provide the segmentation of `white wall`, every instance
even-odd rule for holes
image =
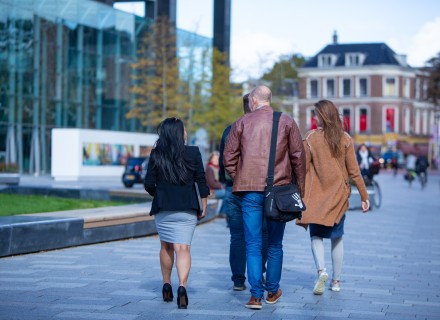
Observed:
[[[51,175],[56,180],[74,180],[98,178],[110,178],[121,177],[124,170],[124,165],[83,165],[83,147],[84,143],[133,145],[133,156],[139,156],[140,146],[153,146],[157,139],[157,134],[148,134],[100,130],[78,129],[52,129],[52,170]]]

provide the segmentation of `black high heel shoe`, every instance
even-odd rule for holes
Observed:
[[[177,304],[179,309],[187,309],[188,303],[189,303],[188,298],[185,287],[181,286],[179,286],[177,293],[178,294],[177,299]]]
[[[163,293],[163,298],[164,302],[172,302],[173,300],[173,294],[171,285],[169,283],[165,283],[163,286],[162,295]]]

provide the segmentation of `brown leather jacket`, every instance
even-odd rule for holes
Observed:
[[[234,181],[233,186],[233,192],[252,191],[263,192],[266,185],[271,138],[273,114],[273,109],[269,106],[264,106],[241,117],[233,124],[225,146],[223,163],[226,170]],[[304,196],[306,163],[305,152],[300,132],[296,123],[291,117],[286,114],[282,114],[279,124],[275,163],[275,174],[274,185],[282,185],[289,184],[292,180],[292,172],[294,175],[302,197]]]

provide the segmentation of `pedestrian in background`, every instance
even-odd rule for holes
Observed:
[[[206,168],[206,180],[211,194],[214,194],[217,199],[223,199],[226,193],[225,189],[225,185],[219,181],[219,151],[214,151],[210,153],[208,161]]]
[[[233,290],[238,291],[242,291],[246,290],[245,282],[246,278],[245,274],[246,270],[246,245],[244,233],[242,208],[241,207],[241,197],[232,193],[233,181],[226,172],[223,163],[223,154],[226,141],[232,126],[231,124],[223,131],[220,147],[220,165],[219,175],[220,181],[226,185],[226,195],[224,199],[224,204],[225,212],[227,216],[230,233],[230,238],[229,261],[232,274],[231,279],[233,282]],[[266,272],[267,250],[267,228],[266,221],[263,219],[262,240],[262,276],[264,285],[264,273]],[[249,94],[243,95],[243,106],[244,114],[250,113],[249,102]]]
[[[264,86],[259,86],[252,90],[249,96],[249,105],[252,112],[240,118],[233,124],[226,143],[224,154],[224,165],[227,172],[233,180],[233,192],[241,195],[244,230],[246,245],[247,273],[250,286],[251,297],[245,306],[251,309],[261,309],[264,290],[262,283],[262,240],[264,192],[267,174],[274,112],[270,105],[271,101],[271,90]],[[284,185],[292,182],[293,174],[301,194],[303,196],[305,176],[305,155],[301,136],[297,124],[289,115],[282,114],[279,121],[276,152],[274,185]],[[268,251],[266,277],[266,289],[268,293],[265,300],[267,304],[274,304],[279,300],[282,294],[280,286],[283,258],[282,244],[286,222],[277,222],[267,219],[268,239]]]
[[[161,123],[158,129],[159,138],[156,142],[151,154],[144,183],[145,190],[154,197],[150,214],[154,216],[157,230],[161,241],[160,262],[163,280],[163,301],[168,302],[173,301],[173,293],[171,285],[171,275],[174,262],[174,252],[176,255],[176,265],[179,282],[179,287],[177,293],[177,303],[179,308],[187,309],[188,301],[186,287],[191,265],[190,247],[197,221],[205,216],[209,190],[206,184],[204,168],[200,152],[198,147],[185,146],[186,132],[182,121],[176,118],[168,118]],[[198,201],[194,185],[197,181],[202,201],[202,211],[197,218]]]
[[[361,144],[358,149],[356,153],[356,156],[358,164],[360,168],[361,174],[363,178],[368,180],[369,181],[371,181],[373,176],[370,170],[370,168],[372,164],[375,160],[371,154],[370,150],[369,149],[365,144]]]
[[[351,191],[349,180],[351,178],[359,191],[362,202],[362,211],[366,212],[369,208],[368,194],[357,162],[351,137],[345,132],[336,106],[330,100],[321,100],[315,104],[315,118],[318,128],[310,131],[306,135],[304,141],[304,147],[306,151],[306,180],[304,201],[307,207],[303,214],[300,224],[309,227],[310,232],[312,253],[314,258],[318,274],[318,278],[314,286],[313,293],[317,295],[323,294],[328,276],[325,264],[324,247],[323,238],[330,238],[333,273],[330,289],[334,291],[340,291],[340,281],[344,254],[343,241],[345,214],[349,206],[348,201]]]

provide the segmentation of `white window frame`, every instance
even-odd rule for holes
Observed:
[[[344,98],[348,98],[353,97],[353,79],[350,77],[344,77],[340,78],[340,84],[339,89],[340,87],[339,93],[339,97]],[[344,80],[349,80],[350,82],[350,95],[346,96],[344,94]]]
[[[404,78],[403,81],[403,92],[404,98],[410,98],[410,78]]]
[[[415,128],[415,134],[420,134],[421,132],[421,115],[421,111],[420,109],[416,109],[415,112],[414,126]]]
[[[415,82],[415,99],[418,100],[420,99],[420,78],[417,78]]]
[[[410,134],[411,130],[411,111],[410,107],[405,107],[403,111],[403,124],[404,124],[403,128],[403,132],[406,134]]]
[[[318,98],[320,97],[320,83],[319,78],[309,78],[307,82],[307,96],[309,99]],[[311,95],[312,91],[311,84],[312,81],[317,81],[317,95],[316,97]]]
[[[386,129],[386,110],[389,109],[394,109],[394,131],[390,131],[396,133],[400,132],[399,131],[399,107],[394,105],[384,105],[382,108],[382,132],[384,133],[388,133],[388,131]]]
[[[399,88],[398,77],[389,76],[385,76],[383,77],[382,90],[382,96],[385,97],[398,97],[399,93]],[[385,88],[386,90],[386,83],[387,79],[394,79],[395,89],[395,94],[393,95],[386,95]]]
[[[337,96],[337,87],[336,85],[337,83],[335,78],[325,78],[323,82],[323,96],[327,98],[336,98]],[[327,81],[329,80],[333,80],[334,89],[334,93],[333,96],[329,96],[328,92]]]
[[[427,110],[423,110],[422,117],[422,134],[426,135],[429,134],[429,111]]]
[[[342,123],[343,123],[343,111],[345,110],[349,110],[350,112],[350,120],[351,128],[350,133],[355,131],[355,126],[354,119],[355,121],[354,108],[351,106],[341,106],[340,108],[339,106],[339,111]]]
[[[367,133],[371,131],[371,110],[370,106],[366,105],[359,105],[361,106],[357,106],[355,110],[355,133],[360,134]],[[365,132],[360,132],[360,123],[359,125],[360,119],[360,110],[363,109],[367,109],[367,127]]]
[[[346,53],[345,56],[345,66],[349,67],[352,66],[362,66],[365,59],[365,55],[361,53]],[[355,60],[357,59],[358,61],[356,62]]]
[[[369,97],[370,95],[370,88],[371,82],[369,77],[357,77],[356,80],[356,85],[355,89],[356,93],[356,97]],[[365,96],[362,96],[360,91],[361,86],[360,83],[361,79],[366,79],[367,83],[367,92]]]
[[[318,67],[332,67],[335,65],[337,58],[338,57],[334,54],[320,54],[318,57]]]

